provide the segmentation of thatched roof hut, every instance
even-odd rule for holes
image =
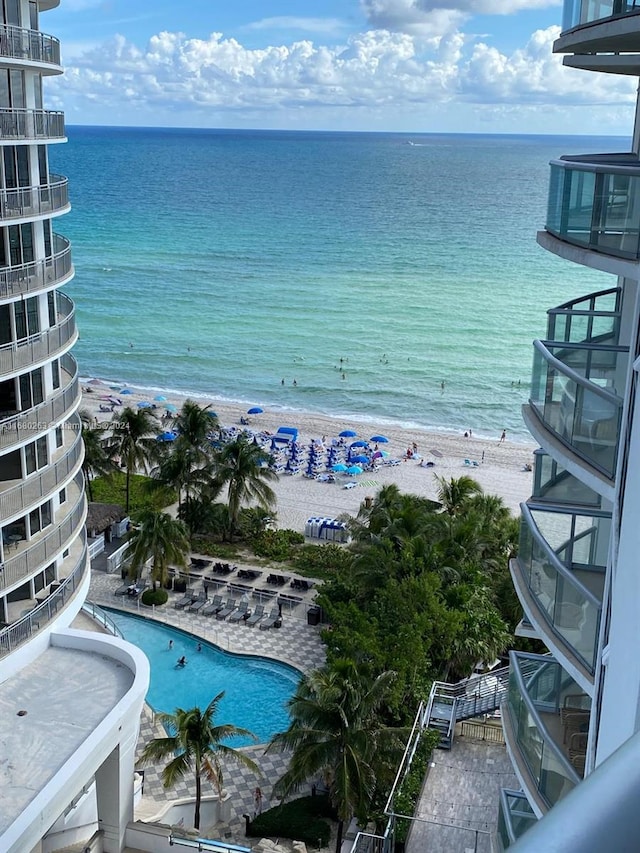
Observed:
[[[98,535],[110,528],[113,523],[123,520],[126,517],[125,508],[118,504],[110,504],[94,502],[88,503],[88,510],[86,522],[87,529],[91,535]]]

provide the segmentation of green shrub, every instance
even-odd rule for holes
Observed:
[[[268,559],[280,562],[292,559],[298,546],[304,543],[304,536],[296,531],[288,529],[281,530],[265,530],[253,539],[251,545],[256,555]]]
[[[152,478],[132,473],[130,480],[130,514],[134,521],[140,510],[149,508],[161,510],[177,501],[177,491],[168,487],[160,487]],[[125,507],[126,491],[126,473],[122,471],[115,473],[109,477],[99,477],[92,481],[92,491],[96,502],[119,504]]]
[[[322,817],[334,817],[327,795],[303,797],[267,810],[250,822],[246,834],[251,837],[279,837],[302,841],[313,847],[326,846],[330,839],[330,826]]]
[[[296,552],[294,559],[294,565],[297,572],[314,578],[323,579],[334,576],[338,572],[348,567],[353,559],[353,554],[345,548],[333,543],[322,545],[305,545]]]
[[[193,536],[191,541],[192,549],[195,553],[213,557],[223,561],[234,561],[238,559],[238,548],[234,545],[227,544],[213,541],[208,538],[200,536]]]
[[[431,756],[439,740],[440,735],[437,731],[428,729],[422,733],[410,767],[394,797],[393,804],[393,810],[396,814],[405,815],[413,815],[415,810]],[[400,818],[396,820],[395,837],[396,842],[405,842],[411,821]]]
[[[153,605],[158,606],[164,605],[168,599],[168,592],[162,588],[157,588],[156,590],[148,589],[143,592],[141,598],[143,604],[149,606]]]

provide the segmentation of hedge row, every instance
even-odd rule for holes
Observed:
[[[334,817],[327,795],[317,795],[300,798],[265,811],[248,824],[247,835],[251,837],[279,837],[302,841],[314,847],[326,846],[330,839],[330,826],[322,817]]]

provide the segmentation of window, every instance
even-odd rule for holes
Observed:
[[[35,334],[40,331],[38,304],[38,297],[31,297],[25,300],[15,303],[15,312],[16,338],[18,341],[22,339]]]
[[[33,262],[34,258],[33,237],[33,228],[32,223],[27,223],[20,225],[12,225],[7,228],[8,240],[9,257],[11,265],[18,265]]]
[[[4,186],[9,189],[19,187],[25,187],[30,185],[30,179],[28,147],[23,145],[21,146],[7,146],[2,149],[2,166],[4,181]]]
[[[57,317],[56,295],[56,291],[49,291],[47,295],[48,303],[48,309],[49,325],[50,327],[56,325]]]
[[[51,363],[52,381],[52,385],[53,389],[58,389],[60,386],[60,375],[59,362],[60,361],[56,360]]]
[[[21,26],[20,9],[20,0],[0,0],[0,23],[3,23],[16,26]]]
[[[20,404],[20,412],[44,402],[44,397],[42,375],[42,368],[39,368],[29,373],[19,376]]]
[[[26,107],[24,78],[24,72],[17,70],[2,69],[0,72],[0,106],[6,108],[23,109]]]
[[[62,447],[64,443],[63,432],[62,427],[58,426],[55,431],[56,441],[56,448]]]
[[[26,474],[28,475],[44,467],[48,464],[48,453],[47,440],[46,436],[42,436],[35,441],[25,446],[25,462]]]
[[[30,512],[29,517],[29,525],[31,536],[50,525],[52,523],[51,512],[51,502],[47,501],[46,503]]]
[[[59,492],[59,502],[61,505],[65,503],[67,498],[66,492],[66,488],[62,488]]]
[[[46,146],[40,145],[38,149],[39,181],[40,185],[44,185],[48,183],[47,151]]]

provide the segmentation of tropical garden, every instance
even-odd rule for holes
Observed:
[[[289,702],[290,726],[274,737],[267,749],[291,755],[288,768],[273,790],[283,803],[318,779],[326,789],[326,810],[338,821],[337,851],[345,824],[355,815],[361,824],[379,820],[418,704],[427,697],[433,680],[457,680],[470,674],[477,662],[492,662],[514,644],[513,630],[521,614],[509,577],[508,561],[517,547],[519,524],[499,498],[484,494],[477,482],[467,476],[439,480],[436,500],[402,493],[393,485],[382,487],[370,506],[362,506],[356,518],[349,518],[351,545],[303,546],[297,533],[265,529],[276,508],[269,454],[244,435],[220,442],[217,421],[206,408],[187,400],[173,423],[177,437],[169,446],[157,440],[158,423],[148,410],[119,412],[110,431],[101,431],[85,419],[85,474],[90,495],[102,487],[117,488],[135,523],[128,542],[132,574],[148,563],[154,590],[166,586],[170,566],[183,568],[190,550],[211,554],[249,540],[269,559],[286,559],[298,571],[325,579],[317,601],[324,613],[326,666],[305,676]],[[177,710],[165,720],[169,735],[146,745],[145,761],[168,760],[162,775],[168,788],[187,773],[196,779],[196,811],[194,825],[198,827],[203,778],[221,792],[224,760],[246,762],[224,744],[234,727],[214,725],[219,695],[204,709]],[[297,822],[279,806],[251,821],[252,833],[285,835],[287,827],[310,825],[311,835],[319,831],[315,812]],[[140,502],[133,506],[136,477],[145,479]],[[164,510],[168,502],[178,503],[174,516]]]

